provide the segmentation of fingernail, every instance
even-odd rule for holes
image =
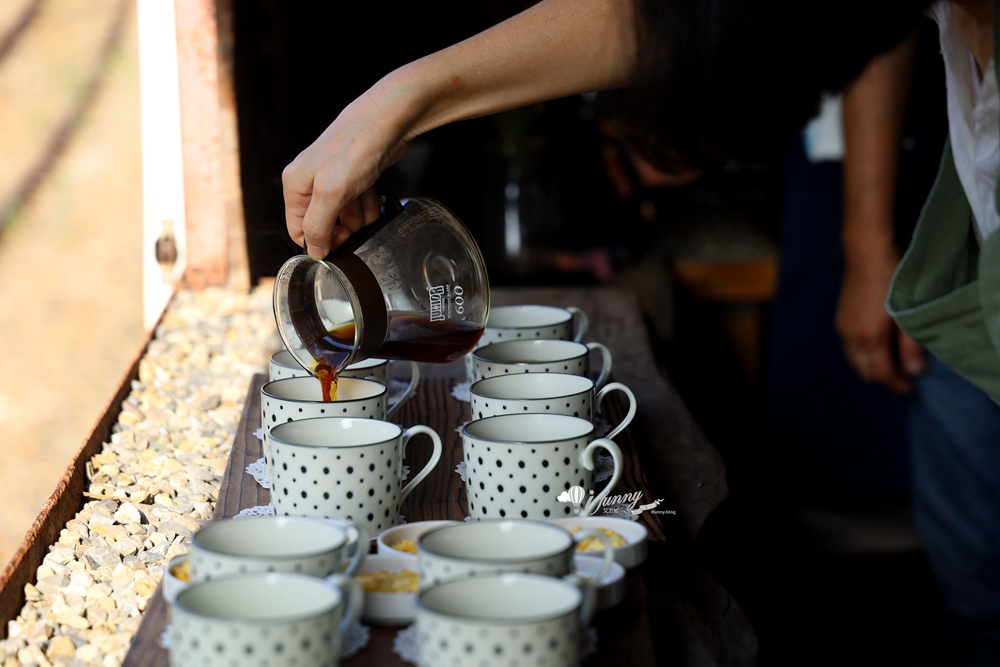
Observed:
[[[310,243],[307,243],[307,253],[311,258],[316,259],[321,259],[325,257],[327,253],[323,251],[320,247]]]
[[[918,375],[922,373],[925,369],[925,364],[923,360],[911,359],[906,362],[906,371],[911,375]]]

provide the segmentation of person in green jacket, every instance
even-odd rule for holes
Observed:
[[[947,76],[950,143],[945,147],[941,169],[909,247],[892,279],[887,306],[902,331],[930,354],[917,388],[949,397],[959,394],[954,379],[973,388],[938,425],[963,424],[978,435],[958,438],[969,446],[949,449],[930,440],[924,450],[930,453],[914,483],[925,490],[916,521],[943,590],[947,609],[966,638],[968,661],[1000,665],[1000,453],[1000,279],[1000,218],[997,214],[997,177],[1000,172],[1000,118],[994,45],[996,11],[994,0],[638,0],[547,0],[476,36],[389,73],[343,111],[311,146],[298,155],[282,174],[288,233],[312,257],[321,258],[379,215],[374,183],[383,170],[403,157],[414,138],[444,124],[569,95],[605,90],[620,135],[644,158],[669,173],[688,173],[761,160],[789,133],[800,129],[817,108],[822,92],[843,90],[876,56],[902,44],[926,10],[938,21]],[[929,535],[921,515],[937,526]],[[855,350],[856,363],[864,363],[864,351]]]

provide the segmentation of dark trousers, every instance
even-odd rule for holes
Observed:
[[[958,664],[1000,664],[1000,407],[983,392],[963,379],[935,358],[930,356],[927,371],[916,380],[919,399],[911,413],[911,447],[912,489],[916,527],[943,595],[948,627],[946,654]]]

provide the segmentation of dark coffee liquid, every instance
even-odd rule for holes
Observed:
[[[475,347],[485,330],[481,327],[468,322],[449,320],[431,322],[428,314],[411,314],[389,313],[386,340],[373,356],[380,358],[409,360],[430,363],[448,363],[461,358]],[[314,357],[323,361],[328,368],[340,368],[354,347],[355,331],[354,322],[348,322],[328,331],[326,336],[319,340],[316,348],[310,350]]]

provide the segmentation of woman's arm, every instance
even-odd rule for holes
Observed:
[[[912,76],[916,41],[914,36],[871,62],[861,76],[846,92],[844,99],[845,154],[843,164],[844,186],[844,221],[842,236],[845,258],[845,271],[836,316],[835,325],[842,339],[848,361],[863,380],[882,384],[898,394],[913,391],[909,376],[919,374],[923,368],[923,350],[898,329],[884,306],[891,279],[900,259],[893,237],[899,146]],[[898,348],[899,360],[895,357],[894,348]]]
[[[282,175],[288,233],[314,257],[323,257],[355,231],[377,218],[379,207],[373,184],[384,169],[402,158],[414,137],[453,121],[487,115],[541,101],[581,93],[622,87],[627,83],[635,61],[636,40],[631,0],[543,0],[539,4],[476,36],[407,65],[386,76],[346,108],[321,136],[286,167]]]

